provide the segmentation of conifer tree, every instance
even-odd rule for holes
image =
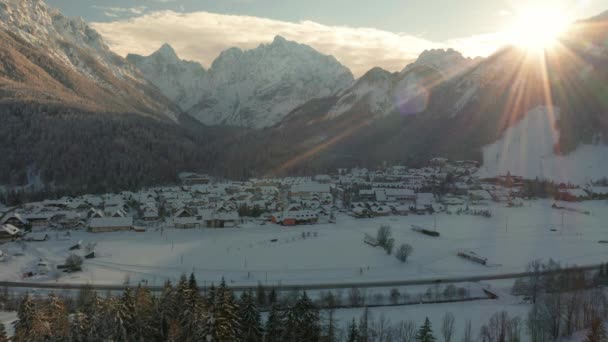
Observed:
[[[260,282],[257,287],[256,290],[256,299],[258,307],[261,308],[266,307],[267,303],[267,299],[266,290],[262,283]]]
[[[128,337],[130,340],[134,339],[137,335],[135,311],[135,301],[132,289],[128,287],[124,290],[123,295],[120,299],[120,303],[118,308],[119,314],[121,318]]]
[[[348,331],[347,342],[358,342],[360,337],[359,336],[359,331],[357,327],[357,325],[354,318],[353,318],[351,323],[349,324]]]
[[[48,323],[44,319],[43,314],[36,307],[29,294],[26,294],[22,300],[17,311],[17,316],[18,320],[14,323],[14,334],[13,341],[17,342],[26,341],[36,341],[43,340],[48,337],[50,333]]]
[[[128,341],[129,337],[125,321],[124,313],[122,309],[122,299],[117,297],[108,297],[103,304],[103,308],[101,316],[108,325],[103,327],[101,335],[96,336],[107,336],[108,341],[121,342]],[[94,340],[95,336],[94,335],[89,337]]]
[[[216,340],[219,341],[236,341],[240,335],[239,308],[231,291],[227,289],[225,282],[222,279],[222,282],[218,288],[215,296],[214,313],[213,311],[214,317]]]
[[[7,334],[6,329],[3,323],[0,322],[0,342],[9,342],[9,341]]]
[[[360,319],[358,330],[359,330],[359,337],[358,341],[361,342],[366,342],[370,339],[368,339],[369,335],[369,315],[370,317],[369,308],[365,307],[362,315]]]
[[[436,341],[435,337],[433,336],[432,327],[428,317],[427,316],[424,323],[419,330],[417,336],[417,341],[422,342],[432,342]]]
[[[295,304],[295,305],[288,310],[286,315],[285,334],[287,340],[296,342],[301,341],[318,341],[320,337],[319,312],[307,295],[305,291]]]
[[[241,339],[244,342],[262,342],[262,336],[261,317],[258,309],[256,306],[253,295],[251,291],[242,292],[240,307]]]
[[[198,284],[195,276],[193,272],[190,274],[189,281],[189,288],[194,291],[198,291]]]
[[[158,331],[158,335],[161,340],[169,340],[170,330],[174,330],[173,333],[176,333],[175,329],[179,330],[178,312],[179,312],[175,299],[175,291],[170,281],[166,281],[157,303],[154,321],[157,326]]]
[[[72,342],[87,342],[87,329],[88,325],[87,318],[85,314],[81,312],[77,312],[71,316],[70,324],[69,341]]]
[[[275,302],[271,307],[268,318],[266,322],[265,329],[265,342],[279,342],[283,341],[282,337],[284,334],[284,323],[282,313],[278,310],[278,306]]]
[[[145,287],[138,286],[134,295],[134,315],[133,319],[134,329],[134,336],[136,340],[148,341],[152,339],[156,336],[156,331],[157,327],[153,321],[156,303],[149,289]]]
[[[590,329],[585,338],[584,342],[608,342],[608,335],[601,319],[593,319]]]
[[[277,303],[278,299],[277,300],[277,295],[275,289],[273,288],[270,293],[268,297],[268,303],[271,305]]]
[[[54,294],[49,294],[49,300],[45,309],[45,315],[48,321],[50,335],[48,339],[50,341],[65,341],[69,334],[69,327],[68,313],[64,303]]]

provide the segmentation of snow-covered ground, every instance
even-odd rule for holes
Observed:
[[[17,313],[15,312],[10,312],[0,311],[0,323],[3,323],[6,329],[7,335],[11,337],[14,333],[13,325],[12,324],[17,318]]]
[[[127,232],[93,234],[86,232],[72,232],[71,238],[65,240],[51,232],[51,241],[3,244],[0,248],[11,257],[0,265],[0,280],[19,281],[24,272],[34,270],[39,258],[47,260],[52,268],[62,263],[69,254],[68,248],[80,240],[97,243],[97,258],[85,261],[83,272],[71,275],[61,275],[59,282],[109,284],[122,284],[128,277],[131,282],[145,279],[151,284],[159,285],[167,279],[175,280],[180,274],[194,272],[203,284],[216,283],[223,277],[231,284],[289,284],[324,283],[396,280],[505,273],[524,270],[529,260],[554,258],[565,264],[587,265],[608,261],[608,245],[599,244],[597,240],[608,240],[608,213],[605,201],[591,201],[578,204],[565,204],[591,211],[590,215],[552,209],[552,201],[531,201],[521,208],[508,208],[503,204],[491,204],[492,218],[487,218],[452,214],[395,216],[372,219],[357,219],[346,216],[338,216],[338,224],[324,224],[286,228],[269,224],[262,226],[252,224],[235,229],[149,230],[145,233]],[[391,225],[396,244],[408,243],[414,246],[414,252],[407,264],[402,264],[393,256],[388,256],[382,249],[363,244],[364,233],[375,234],[378,228],[385,224]],[[459,258],[456,254],[460,248],[470,250],[488,259],[488,267]],[[442,237],[432,238],[412,231],[410,225],[415,224],[435,227]],[[49,275],[33,277],[33,281],[56,281],[52,270]],[[310,236],[303,238],[302,232],[311,232]]]

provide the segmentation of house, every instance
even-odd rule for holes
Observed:
[[[87,215],[88,218],[100,218],[105,217],[105,215],[103,211],[99,209],[95,208],[90,208],[90,209]]]
[[[592,186],[587,189],[586,189],[593,199],[604,199],[608,198],[608,186]]]
[[[590,195],[585,191],[581,189],[559,189],[557,193],[555,195],[555,199],[564,201],[573,202],[585,200],[590,199]]]
[[[413,207],[414,211],[420,214],[428,212],[432,213],[434,210],[433,206],[434,200],[434,195],[431,193],[418,193],[417,198],[415,202],[415,206]]]
[[[181,217],[173,217],[173,219],[174,227],[180,229],[187,229],[200,228],[202,224],[202,217],[198,216],[187,216]]]
[[[33,228],[40,227],[46,227],[50,224],[52,219],[57,215],[56,212],[46,211],[42,212],[32,213],[31,214],[25,215],[26,220],[31,224]]]
[[[321,183],[311,182],[306,183],[296,184],[291,186],[290,192],[290,196],[297,197],[309,197],[313,195],[311,194],[318,193],[330,193],[330,185]]]
[[[127,214],[123,206],[109,206],[104,209],[104,216],[109,217],[125,217],[128,215]]]
[[[12,213],[3,217],[0,221],[0,225],[8,224],[20,229],[25,229],[29,222],[20,214],[18,213]]]
[[[18,228],[10,224],[4,224],[0,226],[0,242],[5,241],[11,241],[21,236],[22,235],[22,231]]]
[[[159,219],[160,218],[158,209],[154,207],[146,207],[144,210],[143,215],[143,219],[146,221],[155,221]]]
[[[486,190],[469,190],[468,193],[469,200],[473,202],[485,201],[489,201],[492,200],[492,195]]]
[[[297,211],[288,211],[278,214],[273,215],[271,218],[271,222],[287,226],[292,226],[302,224],[310,224],[318,222],[318,215],[316,212],[308,210],[301,210]]]
[[[413,190],[409,189],[385,189],[385,193],[387,201],[392,202],[412,202],[416,201],[417,195]]]
[[[207,175],[194,173],[183,173],[178,176],[184,185],[190,185],[209,184],[211,181],[211,177]]]
[[[104,217],[102,218],[93,218],[89,224],[88,230],[93,233],[106,232],[126,231],[131,229],[133,226],[133,217]]]
[[[223,212],[213,213],[208,216],[203,218],[208,228],[220,228],[237,227],[240,222],[240,218],[238,212],[234,211],[227,212]]]

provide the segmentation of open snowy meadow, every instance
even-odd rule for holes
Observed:
[[[550,208],[554,201],[531,201],[518,208],[509,208],[504,204],[491,204],[485,207],[493,213],[491,218],[453,214],[390,216],[371,219],[358,219],[338,214],[337,223],[289,227],[273,225],[244,224],[241,228],[180,230],[172,229],[149,229],[145,232],[90,233],[82,231],[72,232],[68,239],[60,233],[49,232],[51,239],[45,242],[17,242],[0,245],[7,257],[0,265],[0,280],[20,281],[24,273],[35,270],[40,259],[49,263],[49,274],[35,276],[27,281],[108,284],[133,283],[144,280],[151,285],[161,285],[166,279],[175,280],[183,273],[195,273],[201,284],[218,283],[223,276],[229,284],[314,284],[398,280],[510,273],[524,270],[527,263],[534,259],[555,259],[566,265],[589,265],[608,261],[608,245],[598,241],[608,239],[608,212],[605,201],[591,201],[575,204],[559,204],[579,211]],[[381,225],[391,225],[396,247],[405,242],[414,247],[414,252],[405,264],[394,257],[363,242],[365,234],[375,235]],[[68,248],[80,240],[86,243],[96,243],[96,258],[84,260],[83,272],[67,275],[53,270],[71,253]],[[457,257],[458,250],[468,250],[488,259],[487,266]],[[412,224],[425,226],[442,234],[437,239],[411,230]]]

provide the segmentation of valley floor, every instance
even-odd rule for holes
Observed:
[[[128,280],[132,283],[144,280],[150,285],[161,285],[166,279],[175,280],[183,273],[195,273],[201,284],[218,283],[223,276],[229,284],[307,284],[393,280],[497,274],[522,271],[530,260],[552,258],[566,265],[589,265],[608,261],[608,245],[597,242],[608,239],[608,212],[605,201],[591,201],[574,204],[559,204],[581,210],[572,211],[550,208],[554,201],[532,201],[519,208],[509,208],[502,204],[491,204],[487,207],[493,214],[492,218],[451,214],[394,216],[371,219],[356,219],[345,215],[337,217],[337,223],[293,227],[247,224],[241,228],[181,230],[160,228],[144,232],[90,233],[82,231],[73,232],[66,238],[61,233],[49,232],[51,239],[45,242],[19,242],[0,245],[9,258],[0,264],[0,281],[21,281],[24,273],[35,270],[39,259],[47,261],[52,269],[46,276],[38,275],[26,281],[74,283],[121,284]],[[375,248],[363,243],[365,233],[374,235],[381,225],[391,225],[396,247],[405,242],[414,246],[414,253],[405,265],[379,248]],[[83,272],[67,275],[53,270],[70,254],[68,248],[79,241],[96,244],[96,259],[85,260]],[[460,249],[472,251],[489,260],[487,267],[456,256]],[[412,231],[411,224],[424,225],[441,233],[440,237],[434,238]]]

